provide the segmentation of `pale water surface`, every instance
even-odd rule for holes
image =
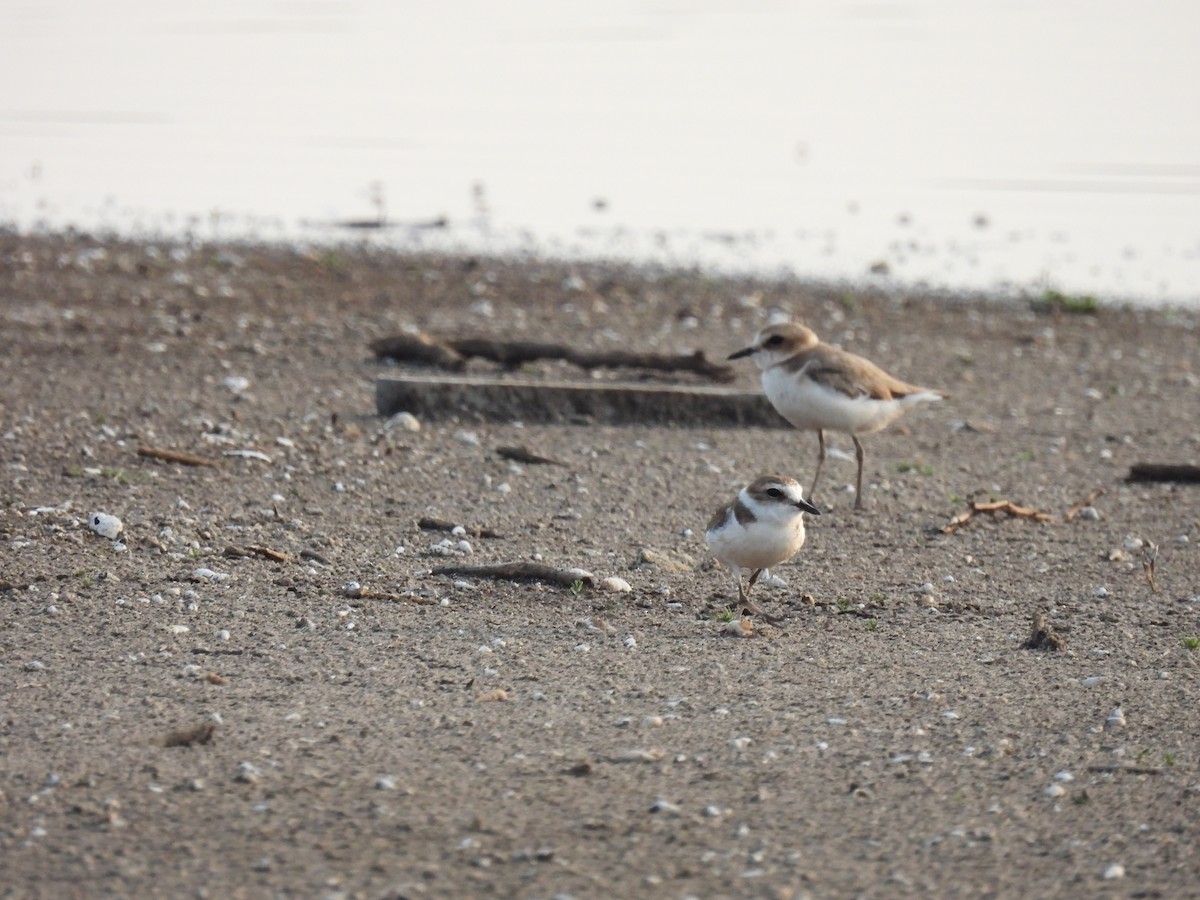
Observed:
[[[6,0],[0,32],[0,224],[207,237],[319,240],[348,236],[396,246],[611,257],[816,278],[1037,293],[1047,287],[1151,303],[1200,304],[1200,7],[1184,1],[1054,0],[1050,2],[727,0],[633,2],[304,0],[173,2],[142,0]],[[334,224],[382,217],[392,227],[367,232]]]

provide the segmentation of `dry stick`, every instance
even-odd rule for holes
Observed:
[[[490,529],[477,526],[467,526],[447,520],[430,517],[422,517],[418,522],[418,527],[422,530],[427,530],[451,532],[456,528],[462,527],[465,533],[474,537],[485,538],[500,538],[502,535]]]
[[[157,448],[143,445],[138,447],[137,456],[152,458],[184,465],[202,467],[217,467],[217,462],[206,458],[185,453],[161,448]]]
[[[1028,518],[1040,521],[1053,521],[1053,517],[1049,514],[1032,508],[1018,506],[1010,501],[984,502],[972,501],[969,508],[956,516],[945,526],[940,529],[942,533],[952,533],[964,525],[978,513],[983,512],[1005,512],[1015,517]]]
[[[285,553],[268,548],[254,545],[248,545],[243,548],[230,545],[223,550],[223,555],[227,557],[244,558],[256,555],[281,563],[288,563],[297,562],[294,558]]]
[[[1131,466],[1126,481],[1179,482],[1200,483],[1200,466],[1187,464],[1166,464],[1136,463]]]
[[[369,345],[377,357],[437,366],[444,369],[461,370],[467,358],[478,357],[511,368],[542,359],[564,360],[587,370],[598,368],[637,368],[660,371],[687,371],[721,382],[732,381],[736,375],[733,367],[709,361],[702,350],[688,354],[669,355],[623,351],[579,351],[571,346],[530,341],[506,341],[481,338],[468,338],[444,341],[422,334],[405,334],[375,340]]]
[[[1147,542],[1143,551],[1143,568],[1149,585],[1153,593],[1157,593],[1158,589],[1156,584],[1155,565],[1158,553],[1158,545],[1153,543]]]
[[[577,568],[559,568],[534,562],[514,562],[508,563],[465,565],[451,565],[434,568],[430,574],[482,577],[509,580],[539,580],[570,587],[580,582],[590,587],[595,587],[596,579],[593,573]]]
[[[551,458],[539,455],[522,446],[504,446],[496,448],[496,454],[503,458],[526,464],[543,464],[567,467],[567,463]]]

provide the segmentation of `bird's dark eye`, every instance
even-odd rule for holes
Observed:
[[[783,496],[783,492],[777,488],[769,488],[766,492],[769,497],[775,498],[779,498]]]
[[[783,341],[783,337],[780,335],[773,335],[764,342],[764,346],[769,347],[779,346]]]

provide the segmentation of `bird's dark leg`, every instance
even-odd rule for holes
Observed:
[[[808,494],[808,500],[815,503],[815,493],[826,457],[826,446],[823,434],[823,430],[817,429],[819,444],[818,462],[810,490]]]
[[[749,597],[750,591],[763,571],[763,569],[756,569],[752,574],[744,591],[741,590],[741,586],[739,581],[740,605],[750,613],[761,617],[770,624],[777,625],[784,620],[780,617],[774,616],[767,613],[755,604],[750,601]]]
[[[864,449],[856,434],[851,435],[854,444],[858,468],[857,473],[855,509],[862,509],[862,487],[864,456]]]

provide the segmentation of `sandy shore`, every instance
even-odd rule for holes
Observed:
[[[1200,670],[1200,486],[1126,482],[1134,462],[1200,462],[1200,316],[1166,311],[1033,312],[1026,307],[581,265],[412,257],[362,251],[154,245],[0,234],[0,450],[6,482],[0,521],[0,897],[602,897],[1197,896],[1200,879],[1196,705]],[[867,510],[852,511],[853,458],[830,459],[806,548],[757,599],[787,622],[738,639],[724,629],[732,584],[706,557],[701,532],[711,510],[757,474],[776,471],[808,482],[816,437],[788,430],[544,425],[427,419],[414,432],[374,416],[372,340],[414,325],[429,333],[576,342],[589,348],[728,355],[779,309],[803,318],[825,338],[952,396],[867,439]],[[428,574],[446,562],[540,561],[628,581],[630,592]],[[949,535],[940,530],[974,500],[1006,500],[1050,515],[1050,521],[983,513]],[[1023,648],[1039,611],[1066,649]],[[121,517],[125,535],[118,546],[88,528],[94,511]],[[144,445],[197,455],[216,464],[193,467],[137,455]],[[516,465],[495,450],[519,444],[567,465]],[[513,377],[585,379],[564,364],[535,362]],[[492,537],[421,530],[422,516],[492,530]],[[470,556],[443,557],[433,546],[467,540]],[[735,384],[753,390],[757,374],[747,362]],[[1144,564],[1156,544],[1153,590]]]

